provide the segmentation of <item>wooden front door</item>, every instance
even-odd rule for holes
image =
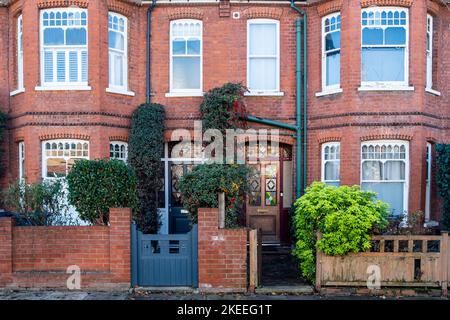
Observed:
[[[259,161],[255,164],[248,164],[254,169],[250,179],[250,186],[251,190],[247,198],[246,221],[248,227],[261,230],[262,236],[262,241],[266,243],[278,243],[280,240],[280,180],[280,165],[279,161]]]

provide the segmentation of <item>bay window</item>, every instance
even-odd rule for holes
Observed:
[[[89,159],[89,145],[88,141],[78,140],[71,140],[64,139],[60,140],[43,141],[43,148],[42,171],[42,177],[45,179],[58,179],[65,178],[70,170],[72,168],[76,161],[83,159]]]
[[[128,23],[127,18],[116,13],[110,12],[108,16],[108,31],[109,47],[108,45],[109,53],[109,88],[127,91],[128,87],[127,80],[127,50],[128,52],[127,43],[127,25]]]
[[[324,92],[330,90],[335,89],[340,87],[340,27],[341,23],[340,18],[340,13],[334,13],[323,18],[322,21],[322,89]]]
[[[43,87],[49,86],[54,87],[87,86],[88,77],[88,60],[87,37],[87,10],[75,8],[60,8],[54,9],[42,10],[40,15],[41,53],[41,83]]]
[[[183,19],[172,21],[170,25],[170,92],[174,93],[200,94],[202,90],[202,21]]]
[[[247,27],[247,86],[251,93],[279,93],[279,88],[280,59],[279,56],[279,21],[267,19],[254,19],[248,20]]]
[[[361,26],[362,30],[362,54],[361,58],[362,64],[362,86],[408,86],[408,37],[409,31],[408,10],[404,8],[380,7],[363,9],[362,14]]]
[[[322,164],[321,168],[322,174],[322,181],[329,185],[338,186],[340,185],[340,142],[332,142],[330,143],[324,143],[322,146]]]
[[[362,144],[361,161],[361,189],[373,191],[378,194],[378,199],[389,204],[389,208],[391,215],[399,215],[407,212],[409,164],[409,158],[408,143],[404,141],[371,141]]]
[[[116,141],[111,141],[110,144],[110,159],[116,159],[120,160],[124,162],[127,162],[128,154],[128,145],[126,142]]]

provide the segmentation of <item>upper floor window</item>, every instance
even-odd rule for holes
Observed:
[[[322,146],[322,181],[329,185],[340,186],[340,142],[332,142],[330,143],[324,143]]]
[[[87,27],[87,10],[83,9],[67,8],[41,10],[41,80],[43,86],[64,86],[87,85],[88,71]]]
[[[279,92],[279,66],[280,62],[279,53],[279,21],[267,19],[255,19],[247,21],[247,85],[251,93],[256,93]]]
[[[76,161],[83,159],[89,159],[89,145],[88,141],[80,140],[68,140],[65,139],[61,140],[43,141],[43,148],[42,175],[44,179],[53,178],[65,178],[70,170],[72,168]]]
[[[108,21],[109,53],[109,87],[123,90],[127,90],[127,51],[127,26],[128,22],[126,17],[112,12],[110,12],[108,16]]]
[[[23,89],[24,85],[23,78],[23,22],[22,15],[19,15],[17,19],[17,88],[18,90]]]
[[[431,89],[433,84],[433,75],[432,71],[433,67],[433,18],[432,16],[428,14],[427,17],[427,34],[426,55],[426,87],[427,89]]]
[[[378,199],[382,200],[390,205],[389,209],[392,215],[404,214],[407,210],[408,187],[407,183],[409,166],[408,141],[371,141],[362,144],[361,161],[361,189],[368,190],[378,193]]]
[[[408,10],[403,8],[380,7],[376,8],[368,8],[362,10],[362,70],[362,85],[376,85],[381,84],[407,86],[408,82],[408,35],[409,31]]]
[[[202,21],[196,20],[188,20],[184,19],[172,21],[170,25],[170,91],[176,93],[176,92],[191,93],[200,93],[202,90]]]
[[[340,84],[340,28],[341,24],[340,17],[340,13],[335,13],[322,18],[322,87],[323,91],[334,88],[339,88]]]
[[[110,144],[110,159],[117,159],[122,161],[127,162],[128,154],[128,145],[126,142],[116,141],[111,141]]]

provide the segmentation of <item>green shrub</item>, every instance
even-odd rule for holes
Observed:
[[[299,260],[302,275],[310,281],[314,281],[315,270],[316,248],[318,248],[328,255],[345,255],[350,252],[359,252],[369,250],[371,245],[370,238],[371,231],[375,228],[382,229],[387,225],[388,205],[376,200],[376,194],[372,192],[361,191],[359,186],[347,186],[333,187],[320,182],[316,182],[306,189],[306,193],[295,202],[295,210],[294,225],[297,242],[293,253]],[[318,241],[316,236],[318,232],[322,233],[322,239]]]
[[[164,129],[165,113],[164,106],[157,104],[143,104],[134,111],[131,122],[131,127],[129,139],[129,162],[136,174],[138,183],[137,187],[139,202],[138,210],[135,216],[138,228],[145,233],[156,233],[161,225],[158,214],[157,195],[163,184],[161,177],[163,177],[163,165],[161,161],[164,149]]]
[[[66,194],[62,182],[58,180],[56,181],[47,181],[31,184],[27,184],[23,181],[18,181],[10,185],[4,192],[4,204],[16,213],[16,223],[20,225],[33,225],[37,226],[58,225],[71,225],[76,223],[69,213],[66,198]]]
[[[436,161],[437,169],[436,178],[436,182],[438,189],[439,195],[443,198],[443,203],[442,224],[445,229],[450,230],[450,144],[436,144]]]
[[[248,181],[247,179],[249,172],[248,166],[240,165],[206,164],[202,164],[193,168],[191,172],[186,173],[180,180],[179,186],[182,196],[183,207],[188,211],[192,221],[197,222],[197,209],[203,207],[214,208],[218,208],[218,194],[224,191],[226,202],[226,228],[236,227],[238,218],[242,211],[242,206],[245,192],[248,191]]]
[[[69,195],[69,203],[75,206],[79,215],[82,220],[95,224],[104,225],[108,224],[109,218],[109,208],[116,207],[131,207],[134,211],[137,205],[136,188],[137,183],[135,175],[132,169],[126,164],[119,160],[81,160],[76,162],[67,176]]]

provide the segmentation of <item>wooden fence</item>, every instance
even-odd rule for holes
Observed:
[[[372,248],[370,252],[352,253],[345,256],[328,256],[321,252],[317,251],[316,280],[316,288],[319,292],[322,286],[368,286],[368,281],[372,281],[374,275],[379,278],[381,287],[441,287],[443,296],[448,294],[448,280],[450,272],[448,232],[442,232],[441,236],[397,236],[393,235],[377,236],[372,237]]]
[[[256,288],[260,285],[262,273],[262,244],[261,233],[258,229],[253,229],[249,231],[249,291],[254,292]]]

